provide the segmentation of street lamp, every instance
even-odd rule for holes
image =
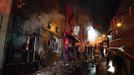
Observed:
[[[101,36],[104,38],[107,36],[104,34]]]
[[[119,21],[116,25],[115,29],[116,28],[115,32],[116,30],[116,34],[118,34],[119,30],[122,26],[122,23],[120,22]]]
[[[122,25],[123,24],[119,22],[118,24],[117,22],[117,27],[121,27]]]

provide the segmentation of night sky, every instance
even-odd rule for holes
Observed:
[[[60,0],[61,3],[59,4],[63,6],[63,4],[67,4],[65,3],[68,2],[72,4],[72,5],[75,4],[78,8],[78,9],[82,10],[83,13],[86,13],[87,16],[90,16],[93,21],[93,23],[94,27],[100,31],[101,32],[107,32],[108,28],[109,28],[110,22],[115,14],[116,14],[117,9],[118,11],[118,7],[120,4],[121,0],[66,0],[66,1],[64,0]],[[61,9],[63,9],[62,7]]]
[[[89,12],[91,14],[94,21],[94,25],[96,28],[97,26],[99,30],[103,32],[106,32],[108,30],[110,23],[110,21],[115,14],[119,5],[121,0],[78,0],[78,6],[82,9],[84,9],[83,13],[85,10],[85,12]]]
[[[106,32],[108,30],[110,23],[110,21],[115,14],[117,9],[119,5],[121,0],[31,0],[33,1],[29,0],[25,0],[23,1],[27,4],[23,6],[22,9],[18,10],[18,13],[26,17],[30,16],[32,14],[42,12],[48,13],[53,12],[50,10],[55,10],[55,9],[59,11],[59,14],[61,14],[65,16],[66,14],[66,2],[68,2],[72,4],[73,5],[75,3],[79,10],[80,9],[82,13],[86,13],[87,16],[91,16],[89,17],[92,18],[94,27],[98,29],[99,31]],[[75,1],[77,2],[74,2]]]

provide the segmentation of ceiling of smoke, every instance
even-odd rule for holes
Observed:
[[[59,14],[65,17],[66,13],[66,4],[68,1],[73,8],[73,6],[75,7],[76,5],[77,9],[78,19],[78,24],[83,25],[81,26],[86,25],[90,23],[94,25],[94,27],[101,31],[102,31],[102,32],[107,30],[110,24],[110,21],[116,12],[116,11],[121,0],[31,0],[33,1],[29,0],[20,0],[22,1],[26,4],[20,8],[17,8],[17,13],[26,17],[27,18],[31,17],[31,15],[37,13],[39,14],[43,12],[46,14],[52,13],[52,12],[56,10],[58,14]]]

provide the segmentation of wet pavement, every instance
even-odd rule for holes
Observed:
[[[32,74],[28,74],[31,75],[106,75],[105,62],[102,62],[97,64],[85,61],[78,61],[74,63],[65,63],[62,61],[58,62],[54,64],[56,65],[51,66],[47,66],[46,68],[43,68],[36,72]]]
[[[74,60],[70,61],[58,60],[52,63],[45,64],[45,65],[40,63],[37,67],[37,69],[33,71],[29,72],[28,70],[24,71],[23,71],[18,72],[17,70],[17,73],[11,75],[110,75],[105,72],[107,72],[106,69],[106,63],[105,58],[102,58],[99,54],[98,56],[94,55],[92,57],[88,57],[88,59],[84,59]],[[8,75],[10,74],[6,74],[4,75]],[[25,66],[23,65],[22,65],[23,67]],[[36,64],[38,64],[37,62]],[[26,66],[28,66],[27,64]],[[39,66],[40,64],[40,68]]]

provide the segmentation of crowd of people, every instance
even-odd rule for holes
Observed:
[[[106,55],[107,50],[106,52],[107,49],[104,45],[102,41],[101,43],[94,45],[89,45],[89,43],[85,46],[84,50],[81,50],[79,45],[75,46],[69,46],[68,51],[68,59],[69,61],[78,60],[83,60],[94,59],[94,58],[96,54],[97,49],[99,52],[99,57],[103,59],[107,56]]]

